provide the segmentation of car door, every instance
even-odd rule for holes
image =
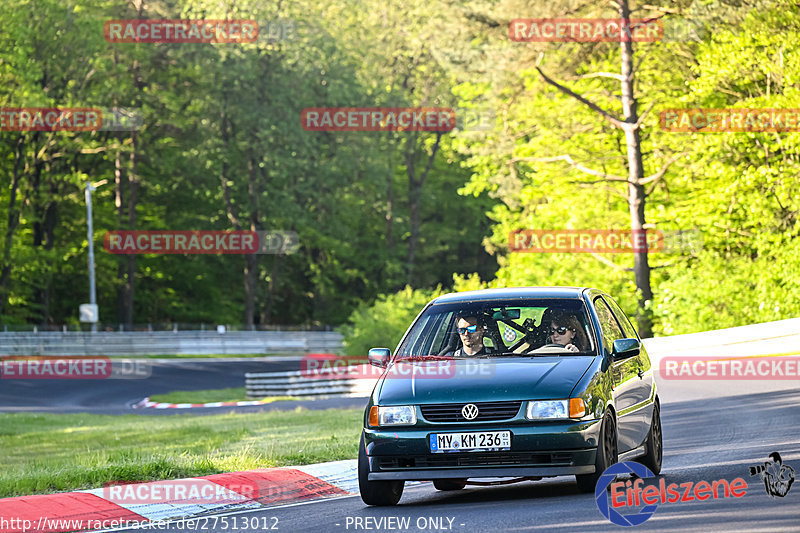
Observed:
[[[639,365],[635,357],[617,361],[611,360],[614,340],[626,338],[622,328],[605,300],[600,296],[596,296],[593,300],[594,307],[601,327],[603,350],[611,362],[609,366],[609,371],[613,384],[613,397],[617,414],[618,436],[618,449],[620,453],[634,448],[639,445],[640,426],[642,422],[641,414],[637,413],[637,401],[639,394]]]
[[[632,359],[636,366],[638,381],[634,380],[637,385],[634,387],[636,391],[635,404],[638,408],[636,412],[636,417],[639,423],[638,428],[639,432],[637,438],[639,443],[643,442],[649,431],[653,405],[650,401],[653,391],[654,379],[650,361],[643,344],[640,354]],[[635,338],[641,340],[633,325],[625,313],[611,297],[604,295],[605,300],[617,318],[627,338]]]

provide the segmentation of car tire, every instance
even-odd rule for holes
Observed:
[[[368,481],[369,467],[369,463],[365,448],[365,443],[364,434],[362,433],[359,446],[358,465],[358,479],[360,495],[363,502],[368,505],[377,506],[392,506],[398,503],[402,495],[404,487],[404,481]]]
[[[618,462],[617,433],[615,420],[613,415],[608,410],[603,419],[600,432],[595,464],[595,472],[591,474],[580,474],[575,476],[577,481],[578,487],[581,492],[594,492],[597,481],[604,471],[610,466]]]
[[[433,480],[433,484],[436,489],[440,491],[451,491],[460,490],[466,487],[466,480],[454,479],[439,479],[437,480]]]
[[[637,461],[646,466],[657,476],[660,472],[662,467],[663,453],[662,429],[660,415],[660,408],[658,402],[654,402],[654,407],[651,425],[646,441],[647,453]]]

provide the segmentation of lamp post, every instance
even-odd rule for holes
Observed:
[[[93,241],[92,198],[91,193],[99,187],[107,183],[106,179],[94,183],[86,182],[85,193],[85,197],[87,209],[87,227],[88,249],[89,282],[90,294],[90,304],[93,309],[97,309],[96,298],[95,267]],[[91,328],[92,332],[97,332],[97,314],[95,314]]]

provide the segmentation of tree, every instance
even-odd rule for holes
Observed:
[[[622,119],[547,76],[537,64],[535,68],[545,82],[590,108],[610,123],[624,132],[626,144],[628,176],[614,176],[602,171],[594,170],[576,162],[569,156],[558,156],[544,159],[539,157],[533,160],[543,161],[563,160],[586,174],[599,178],[605,182],[626,182],[628,193],[627,199],[630,215],[630,227],[634,237],[634,242],[642,242],[636,237],[644,235],[646,199],[648,195],[644,186],[650,184],[651,191],[665,175],[669,167],[678,157],[673,157],[663,165],[652,175],[645,177],[644,173],[641,137],[640,132],[645,117],[650,108],[640,115],[639,110],[639,102],[635,92],[635,78],[633,40],[622,38],[620,42],[621,74],[600,73],[596,75],[619,79],[621,86]],[[653,324],[649,305],[653,297],[650,277],[651,273],[646,240],[643,246],[635,246],[633,267],[636,286],[639,292],[639,302],[636,316],[640,333],[643,337],[651,337]],[[631,20],[631,12],[628,0],[614,0],[617,7],[620,20],[627,21]]]

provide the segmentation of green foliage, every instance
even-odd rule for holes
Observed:
[[[509,253],[508,234],[517,229],[620,229],[630,226],[625,181],[604,181],[554,157],[562,155],[605,175],[627,176],[625,135],[590,109],[543,82],[535,66],[613,114],[621,114],[619,79],[593,74],[619,72],[620,48],[616,43],[513,43],[507,33],[508,13],[530,10],[526,2],[482,3],[432,2],[378,3],[368,0],[266,4],[255,0],[161,0],[145,3],[146,18],[250,18],[262,21],[295,20],[294,39],[243,44],[111,44],[101,37],[104,20],[137,17],[133,4],[122,0],[9,0],[0,4],[0,106],[119,106],[140,108],[145,120],[138,132],[2,132],[0,139],[0,321],[5,324],[76,323],[76,306],[87,300],[84,182],[109,179],[94,195],[98,298],[103,322],[122,321],[126,285],[134,284],[133,322],[242,323],[248,301],[245,272],[251,273],[254,323],[341,324],[347,321],[348,352],[362,354],[372,345],[394,346],[420,307],[441,290],[522,285],[592,285],[610,292],[631,315],[638,305],[630,255]],[[704,250],[650,255],[655,333],[680,333],[797,315],[800,225],[800,133],[670,133],[659,128],[659,110],[680,107],[800,108],[800,15],[789,0],[658,1],[654,5],[668,8],[665,25],[679,15],[702,23],[707,32],[703,42],[634,43],[639,112],[652,107],[640,130],[646,176],[671,163],[663,177],[647,185],[646,222],[661,231],[700,230]],[[433,133],[306,132],[297,117],[307,106],[463,106],[494,112],[493,129],[444,135],[423,185],[418,185],[437,137]],[[261,255],[251,262],[240,256],[141,255],[134,260],[102,251],[98,237],[112,229],[227,229],[294,230],[300,235],[300,251],[290,256]],[[616,17],[613,6],[557,0],[541,7],[537,17]],[[641,12],[661,16],[664,10],[631,2]]]
[[[701,21],[709,31],[703,43],[635,43],[636,87],[640,111],[654,105],[641,132],[646,176],[655,174],[670,158],[676,158],[663,179],[647,186],[646,220],[662,231],[699,230],[703,237],[703,251],[649,255],[654,299],[647,304],[655,312],[657,334],[675,334],[796,316],[799,292],[789,281],[800,268],[797,256],[800,185],[797,153],[799,133],[670,133],[659,130],[659,109],[689,107],[798,108],[797,32],[800,26],[794,5],[780,0],[772,2],[693,2],[682,15]],[[491,75],[501,81],[480,91],[484,74],[471,63],[456,71],[471,98],[481,97],[503,112],[502,124],[475,142],[458,144],[474,172],[463,194],[488,193],[502,200],[488,214],[495,223],[488,247],[497,254],[500,268],[490,286],[541,285],[596,286],[613,294],[628,313],[635,313],[638,295],[632,277],[633,258],[619,254],[529,254],[508,252],[508,234],[516,229],[621,229],[630,226],[625,182],[606,182],[552,157],[567,154],[583,166],[611,176],[627,176],[624,135],[590,109],[543,82],[533,64],[613,114],[620,115],[619,80],[589,75],[599,72],[619,72],[619,45],[568,43],[531,43],[515,48],[507,46],[503,32],[474,21],[499,19],[489,6],[471,18],[471,27],[487,41],[456,47],[494,58],[498,66]],[[607,8],[585,4],[569,16],[608,16]],[[541,16],[556,16],[568,9],[567,3],[554,2]]]
[[[800,244],[791,241],[778,251],[752,259],[744,257],[724,257],[707,250],[701,253],[689,268],[673,275],[659,285],[659,292],[654,301],[654,312],[660,320],[662,331],[665,335],[696,332],[778,320],[800,316],[800,300],[797,295],[796,282],[800,273]]]
[[[108,19],[138,17],[133,5],[121,0],[92,0],[84,2],[13,0],[0,6],[4,31],[0,38],[0,104],[5,107],[87,105],[132,107],[141,111],[145,121],[137,132],[3,132],[0,143],[0,238],[0,272],[8,266],[9,278],[0,283],[0,321],[4,323],[77,323],[77,305],[87,300],[84,182],[110,180],[93,194],[98,301],[103,323],[123,321],[126,287],[133,284],[133,322],[243,323],[246,269],[254,273],[252,304],[255,323],[341,324],[357,305],[405,286],[410,236],[410,198],[406,175],[409,166],[418,172],[431,150],[433,134],[306,132],[298,119],[307,106],[450,105],[456,101],[427,47],[429,27],[422,23],[403,34],[404,60],[391,69],[385,61],[397,52],[398,41],[383,30],[416,19],[424,5],[384,7],[383,18],[375,19],[371,9],[354,9],[350,2],[333,2],[322,11],[313,1],[268,6],[261,2],[202,0],[145,2],[145,18],[244,18],[295,23],[291,39],[243,44],[117,44],[104,42],[102,27]],[[491,223],[483,214],[493,199],[457,196],[470,172],[445,138],[418,201],[420,228],[415,259],[415,286],[450,284],[453,272],[491,275],[497,266],[480,245]],[[236,255],[139,255],[134,260],[104,251],[99,244],[105,231],[121,229],[160,230],[292,230],[299,234],[300,250],[289,256],[259,255],[252,264]],[[13,188],[9,179],[16,167],[21,170]],[[388,89],[375,81],[387,79]],[[17,215],[21,223],[8,225]]]
[[[448,292],[439,285],[434,290],[412,289],[409,285],[397,293],[380,295],[373,303],[364,303],[349,316],[348,323],[338,328],[344,337],[345,351],[347,355],[366,355],[369,349],[375,347],[387,347],[394,351],[406,331],[416,317],[431,300]],[[453,276],[452,284],[455,292],[459,292],[489,288],[490,283],[484,282],[474,273],[466,276],[457,274]]]
[[[380,295],[372,305],[365,304],[356,309],[351,315],[347,324],[338,329],[344,336],[345,351],[347,355],[356,355],[365,356],[370,348],[377,347],[388,347],[393,351],[414,319],[432,299],[444,293],[439,286],[433,290],[415,290],[408,286],[404,289],[394,294]]]

